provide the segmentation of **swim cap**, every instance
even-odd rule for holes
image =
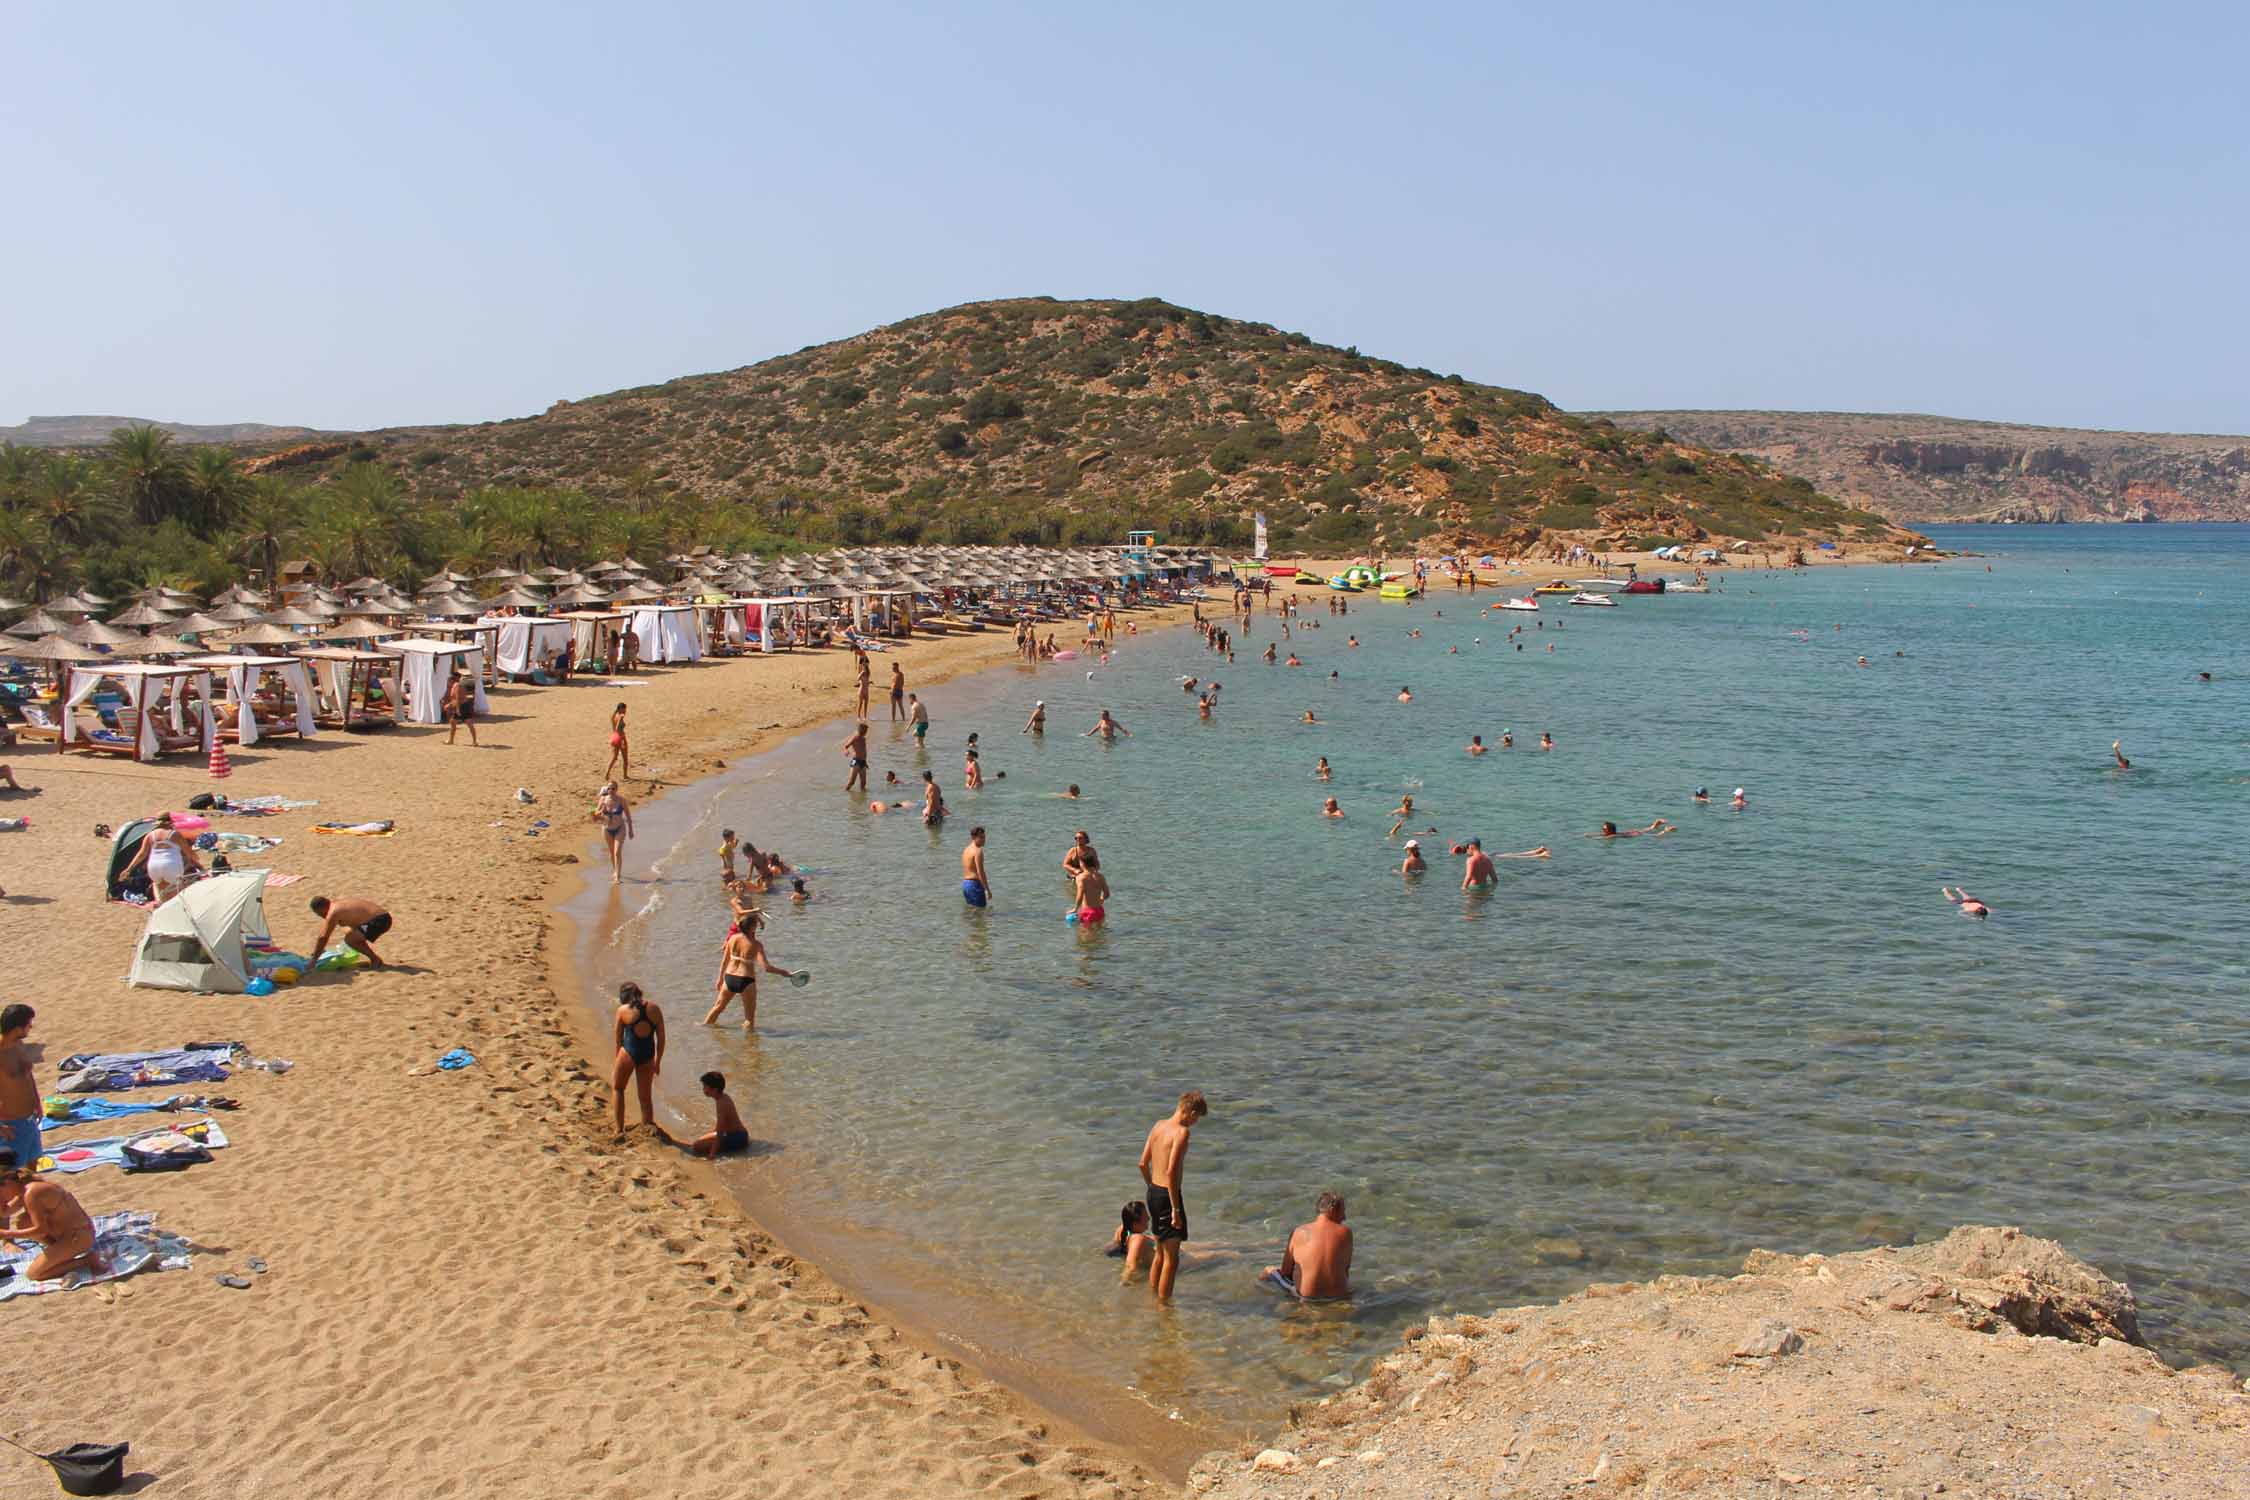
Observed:
[[[1734,791],[1734,796],[1740,797],[1745,795],[1744,788],[1738,786]]]
[[[1707,788],[1699,786],[1694,795],[1698,797],[1704,797],[1708,795]]]

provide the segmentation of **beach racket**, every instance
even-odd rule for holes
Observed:
[[[810,983],[810,971],[800,970],[792,973],[788,978],[793,987],[802,988]]]

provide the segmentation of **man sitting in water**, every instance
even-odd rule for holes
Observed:
[[[1341,1298],[1349,1295],[1349,1274],[1353,1251],[1353,1232],[1345,1225],[1346,1207],[1343,1197],[1331,1191],[1323,1191],[1316,1200],[1316,1218],[1294,1230],[1285,1245],[1281,1265],[1267,1268],[1259,1278],[1299,1298],[1307,1300]]]
[[[1409,838],[1405,844],[1405,854],[1401,869],[1401,875],[1414,875],[1424,873],[1428,867],[1421,853],[1419,840]]]
[[[364,956],[376,969],[386,966],[371,944],[386,935],[392,926],[392,914],[372,901],[356,898],[336,900],[321,895],[310,900],[310,910],[324,918],[324,925],[311,951],[315,959],[326,950],[330,936],[340,928],[345,944]]]
[[[35,1172],[36,1161],[23,1161],[16,1150],[0,1148],[0,1237],[38,1244],[40,1253],[19,1272],[26,1282],[46,1281],[95,1264],[95,1230],[91,1219],[71,1193],[56,1184],[40,1179]]]
[[[714,1130],[692,1141],[690,1149],[695,1155],[708,1158],[748,1151],[749,1136],[735,1104],[725,1090],[725,1077],[715,1070],[701,1074],[700,1081],[704,1094],[714,1102],[716,1114]]]

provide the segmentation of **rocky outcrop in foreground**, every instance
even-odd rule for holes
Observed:
[[[1756,1250],[1735,1278],[1660,1277],[1646,1284],[1597,1284],[1558,1304],[1430,1321],[1356,1389],[1293,1411],[1293,1427],[1266,1449],[1207,1456],[1191,1475],[1191,1491],[1236,1500],[1252,1497],[1733,1496],[2151,1497],[2250,1496],[2250,1396],[2234,1373],[2214,1365],[2176,1372],[2141,1344],[2132,1292],[2054,1244],[2010,1228],[1959,1228],[1936,1244],[1803,1258]]]

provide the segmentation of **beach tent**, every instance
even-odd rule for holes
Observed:
[[[109,680],[123,689],[135,720],[136,738],[130,749],[137,760],[153,761],[166,751],[153,715],[146,710],[169,694],[170,721],[176,735],[186,736],[185,703],[188,687],[196,688],[202,754],[208,755],[215,738],[215,725],[210,707],[211,673],[206,668],[125,663],[71,667],[64,702],[60,710],[62,744],[74,743],[81,735],[75,710]],[[124,754],[127,747],[122,737],[105,737],[98,745]]]
[[[406,722],[438,724],[443,722],[442,697],[451,667],[459,664],[473,684],[475,712],[489,711],[483,678],[484,652],[479,648],[440,640],[406,638],[380,643],[379,651],[399,658],[401,690],[405,700],[401,717]]]
[[[639,645],[639,659],[645,663],[697,661],[704,653],[698,611],[692,605],[635,605],[631,610],[631,628]]]
[[[308,738],[316,733],[314,692],[307,663],[292,657],[222,655],[194,658],[189,664],[225,673],[229,700],[235,706],[240,744],[246,747],[256,744],[259,734],[255,713],[242,713],[242,706],[248,703],[262,674],[271,670],[286,684],[293,698],[297,735]]]
[[[148,915],[128,978],[136,986],[205,992],[243,993],[250,977],[245,954],[245,938],[270,939],[261,903],[267,872],[254,870],[211,875],[190,884]]]
[[[122,899],[131,888],[146,896],[149,888],[145,871],[137,874],[129,887],[125,879],[126,872],[138,856],[143,841],[156,826],[154,819],[140,819],[124,824],[113,837],[112,850],[105,877],[104,892],[108,900]]]
[[[557,653],[568,648],[572,640],[571,622],[560,619],[529,616],[485,617],[477,623],[494,629],[494,657],[499,673],[513,677],[527,676],[551,663]]]

